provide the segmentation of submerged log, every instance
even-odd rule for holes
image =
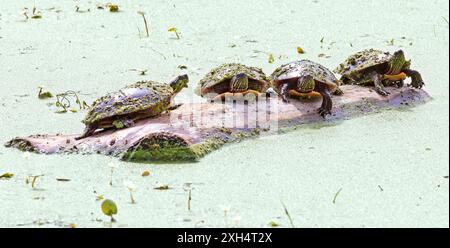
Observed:
[[[316,110],[321,104],[321,98],[293,100],[289,103],[285,103],[276,98],[259,99],[259,101],[246,104],[240,104],[229,102],[223,103],[188,103],[175,110],[157,117],[138,121],[134,127],[118,130],[109,130],[99,131],[92,136],[81,140],[74,140],[79,135],[35,135],[27,137],[18,137],[6,143],[6,147],[14,147],[24,151],[29,151],[44,154],[71,154],[78,153],[87,154],[96,153],[115,156],[127,161],[189,161],[198,159],[228,143],[239,141],[246,138],[264,135],[275,135],[280,132],[307,125],[325,125],[335,123],[346,119],[400,107],[410,107],[427,102],[431,98],[424,90],[412,89],[407,87],[399,88],[388,88],[391,94],[385,97],[379,95],[368,87],[348,86],[341,87],[345,93],[341,96],[333,96],[333,114],[324,118],[318,115]]]

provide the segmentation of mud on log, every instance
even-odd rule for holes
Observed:
[[[298,100],[293,100],[289,103],[284,103],[280,99],[270,98],[261,100],[256,103],[244,104],[193,103],[185,104],[176,110],[156,118],[138,121],[134,127],[118,130],[111,130],[99,131],[93,136],[78,141],[74,139],[78,135],[35,135],[27,137],[18,137],[6,143],[6,147],[14,147],[24,151],[30,151],[43,154],[72,154],[77,153],[88,154],[97,153],[106,155],[117,156],[126,161],[190,161],[198,159],[228,143],[236,142],[246,138],[264,135],[272,135],[309,124],[325,125],[350,118],[400,107],[410,107],[427,102],[431,97],[423,90],[411,89],[407,87],[400,88],[387,88],[392,93],[384,98],[369,88],[354,86],[342,86],[345,94],[341,96],[333,96],[333,114],[325,119],[317,114],[316,110],[320,105],[322,99]]]

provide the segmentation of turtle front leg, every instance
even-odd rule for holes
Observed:
[[[419,89],[423,87],[425,83],[423,81],[420,73],[417,71],[409,69],[404,69],[403,71],[407,76],[411,78],[411,80],[412,80],[410,85],[415,88],[419,88]]]
[[[181,104],[171,104],[168,108],[167,110],[170,111],[172,111],[178,108],[184,104],[179,103]]]
[[[75,140],[80,140],[88,137],[94,134],[94,133],[97,128],[97,126],[95,125],[87,125],[85,128],[85,129],[81,135],[77,137],[75,137]]]
[[[322,104],[318,111],[319,114],[324,117],[329,114],[331,114],[332,104],[331,96],[330,92],[326,89],[323,89],[318,92],[322,95]]]
[[[371,76],[374,83],[376,92],[381,95],[384,96],[386,96],[390,94],[389,92],[384,89],[383,78],[383,76],[379,74],[375,74]]]
[[[283,84],[281,88],[280,92],[283,102],[289,103],[288,94],[288,84]]]

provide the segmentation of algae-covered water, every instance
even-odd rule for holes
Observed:
[[[401,47],[412,61],[412,67],[421,72],[433,100],[421,106],[402,110],[393,110],[344,121],[335,125],[319,128],[302,128],[282,135],[260,138],[226,146],[195,163],[170,164],[158,163],[139,164],[122,162],[116,159],[99,155],[46,155],[29,154],[0,146],[0,173],[14,173],[12,179],[0,179],[0,227],[34,226],[121,227],[264,227],[275,223],[283,227],[292,226],[283,208],[284,203],[296,227],[449,227],[449,114],[449,30],[448,1],[293,1],[116,1],[121,11],[115,14],[96,7],[97,1],[37,1],[1,1],[0,9],[0,143],[15,137],[41,133],[79,133],[83,128],[81,120],[86,112],[56,114],[55,99],[40,100],[37,96],[39,86],[53,93],[76,90],[81,99],[89,102],[106,93],[138,80],[147,79],[166,81],[176,75],[187,72],[191,80],[190,87],[176,98],[177,102],[191,101],[196,83],[212,67],[225,62],[238,62],[261,67],[268,73],[281,64],[303,58],[312,59],[332,69],[353,52],[372,47],[392,51]],[[113,225],[100,209],[100,196],[114,200],[119,210]],[[128,189],[122,184],[130,180],[136,187],[133,193],[136,203],[131,205]],[[145,37],[144,22],[138,11],[144,11],[149,26],[149,38]],[[41,175],[32,188],[27,176]],[[169,184],[169,190],[154,190],[160,184]],[[110,186],[110,163],[116,164]],[[37,9],[40,18],[31,18],[33,6]],[[171,27],[176,27],[182,38],[167,30]],[[142,171],[149,171],[151,176],[141,177]],[[190,212],[188,208],[188,192],[191,191]],[[297,46],[305,50],[304,54],[297,54]],[[144,76],[135,70],[147,70]],[[269,64],[270,53],[275,60]],[[29,18],[23,16],[24,7]]]

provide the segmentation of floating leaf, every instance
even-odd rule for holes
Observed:
[[[67,226],[70,228],[76,228],[76,224],[72,223],[71,223]]]
[[[275,60],[273,54],[269,54],[268,63],[273,63]]]
[[[9,179],[13,177],[15,175],[11,173],[5,173],[2,175],[0,175],[0,179]]]
[[[304,54],[304,49],[300,47],[297,47],[297,53],[300,54]]]
[[[107,199],[103,201],[101,205],[101,209],[104,214],[111,217],[111,222],[113,222],[115,221],[113,217],[113,215],[117,214],[118,211],[117,206],[114,201]]]
[[[232,48],[236,47],[236,44],[229,44],[228,48],[229,47]]]
[[[278,223],[274,221],[270,221],[268,224],[269,227],[276,227],[280,226],[279,223]]]
[[[142,172],[141,176],[144,177],[146,177],[150,175],[150,172],[149,171],[146,171]]]
[[[104,199],[104,196],[102,195],[97,195],[96,197],[96,201],[99,201]]]

